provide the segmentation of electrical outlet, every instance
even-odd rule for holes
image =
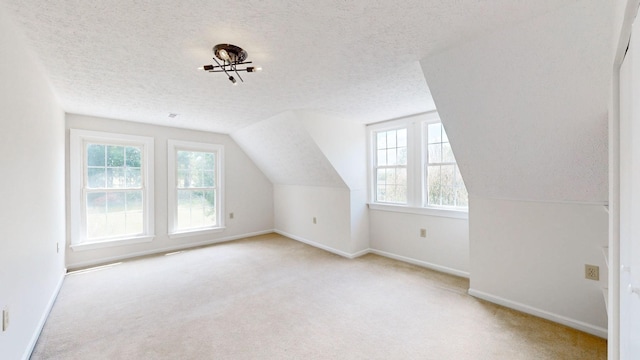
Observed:
[[[426,230],[425,228],[421,228],[420,231],[420,237],[425,238],[426,238]]]
[[[229,212],[229,217],[230,219],[234,219],[234,214],[232,211],[230,214]]]
[[[586,279],[595,280],[599,280],[599,267],[594,265],[590,265],[586,264],[585,267],[585,277]]]
[[[8,308],[5,307],[2,312],[2,332],[7,331],[9,324],[9,312]]]
[[[317,224],[317,220],[316,217],[312,217],[314,218],[312,220],[313,224]]]

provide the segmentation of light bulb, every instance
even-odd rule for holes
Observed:
[[[232,76],[229,76],[229,80],[233,83],[232,84],[236,85],[237,83],[236,79]]]
[[[229,55],[227,51],[223,49],[220,49],[218,52],[218,56],[223,60],[230,60]]]

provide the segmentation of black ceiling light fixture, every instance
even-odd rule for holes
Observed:
[[[223,72],[227,75],[230,82],[235,85],[237,84],[237,79],[231,74],[234,73],[242,83],[244,81],[238,72],[252,72],[261,71],[260,67],[251,66],[241,67],[253,63],[250,61],[246,61],[248,54],[245,50],[235,45],[229,44],[219,44],[213,47],[213,51],[214,55],[213,59],[217,65],[205,65],[198,69],[210,72]]]

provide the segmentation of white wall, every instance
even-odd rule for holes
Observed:
[[[598,0],[580,0],[534,18],[495,31],[422,60],[421,64],[471,197],[469,219],[471,294],[552,319],[606,337],[606,316],[603,296],[600,289],[607,277],[601,246],[606,245],[608,226],[604,206],[608,201],[607,96],[611,80],[612,3]],[[598,264],[602,273],[600,283],[584,280],[584,264]]]
[[[471,271],[470,294],[546,318],[606,338],[607,320],[606,309],[602,290],[607,284],[607,269],[602,249],[607,244],[608,232],[608,216],[604,206],[598,205],[499,200],[473,197],[470,202],[474,210],[470,217]],[[600,281],[585,279],[584,264],[598,265],[600,270]]]
[[[371,209],[369,214],[371,241],[370,247],[374,253],[394,258],[458,276],[469,277],[469,233],[468,220],[464,219],[376,210]],[[427,238],[420,237],[420,229],[427,229]]]
[[[0,332],[0,356],[4,359],[28,358],[64,276],[64,237],[65,231],[64,208],[64,115],[40,66],[25,46],[25,42],[13,24],[0,13],[0,80],[0,151],[1,155],[0,200],[2,198],[0,236],[0,308],[8,307],[10,318],[10,324],[6,332]],[[55,251],[59,242],[60,252]]]
[[[326,187],[274,184],[274,199],[275,227],[276,231],[286,236],[341,255],[349,257],[353,254],[352,249],[350,213],[350,193],[349,189]],[[315,216],[316,224],[312,223]]]
[[[284,235],[342,255],[350,257],[366,251],[369,245],[369,231],[366,201],[366,134],[364,125],[358,124],[322,113],[305,111],[288,111],[230,134],[264,172],[275,185],[274,194],[275,229]],[[317,219],[317,225],[311,222],[314,215]]]
[[[151,125],[78,115],[67,114],[66,128],[84,129],[154,137],[155,142],[154,181],[155,238],[152,242],[91,250],[75,251],[69,248],[67,252],[67,267],[74,268],[138,255],[161,252],[168,250],[228,240],[250,235],[273,231],[273,189],[272,184],[235,142],[227,135]],[[221,144],[225,146],[225,221],[226,229],[220,233],[190,236],[168,239],[167,172],[167,139]],[[234,212],[234,219],[229,219],[230,212]],[[67,131],[67,160],[68,155],[68,129]]]

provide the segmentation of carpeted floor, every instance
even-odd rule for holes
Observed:
[[[271,234],[187,251],[167,256],[154,256],[96,269],[68,274],[31,359],[409,359],[510,359],[606,359],[606,341],[566,327],[479,300],[467,295],[468,280],[447,275],[374,255],[349,260],[277,235]]]

